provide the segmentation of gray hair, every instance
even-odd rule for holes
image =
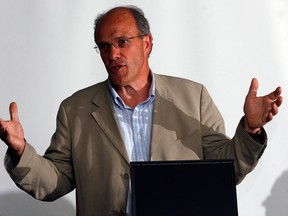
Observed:
[[[135,20],[137,28],[139,32],[139,34],[144,35],[146,35],[151,34],[149,22],[148,21],[144,14],[143,10],[136,6],[130,5],[129,6],[125,6],[117,7],[113,8],[106,12],[102,13],[98,15],[94,22],[94,40],[96,44],[97,42],[97,34],[98,26],[100,22],[104,16],[106,14],[110,11],[117,8],[122,8],[127,10],[130,11]]]

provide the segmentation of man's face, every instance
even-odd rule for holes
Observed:
[[[140,37],[134,18],[128,10],[120,9],[108,12],[102,19],[99,24],[97,31],[97,44],[100,49],[101,57],[109,75],[109,78],[113,85],[120,87],[133,84],[133,82],[138,82],[141,80],[146,79],[149,73],[148,58],[152,43],[152,39],[151,35]]]

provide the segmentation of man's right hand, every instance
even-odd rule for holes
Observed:
[[[25,147],[24,132],[21,124],[19,121],[17,104],[14,102],[12,102],[9,107],[10,116],[10,120],[6,121],[0,118],[0,138],[6,143],[9,148],[10,152],[12,151],[14,156],[19,157],[21,156],[23,152]]]

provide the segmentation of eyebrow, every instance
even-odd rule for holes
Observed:
[[[120,35],[122,36],[113,37],[112,40],[124,38],[130,38],[130,36],[124,35]],[[97,42],[97,44],[102,43],[109,43],[109,41],[101,41]]]

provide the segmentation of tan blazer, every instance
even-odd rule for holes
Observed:
[[[18,165],[13,169],[9,169],[6,161],[6,168],[13,179],[19,187],[38,199],[45,200],[54,200],[76,188],[77,216],[86,216],[122,215],[126,209],[130,175],[129,160],[114,114],[109,93],[107,81],[103,82],[79,91],[61,103],[57,117],[57,126],[56,131],[51,140],[51,144],[43,157],[37,155],[33,147],[27,143],[22,157]],[[238,183],[253,169],[266,146],[257,143],[245,132],[239,123],[234,137],[230,139],[225,136],[223,119],[204,86],[184,79],[159,75],[155,75],[156,87],[156,94],[154,107],[151,149],[151,160],[182,160],[215,159],[235,159],[235,168],[236,178]],[[9,160],[8,153],[5,161]]]

